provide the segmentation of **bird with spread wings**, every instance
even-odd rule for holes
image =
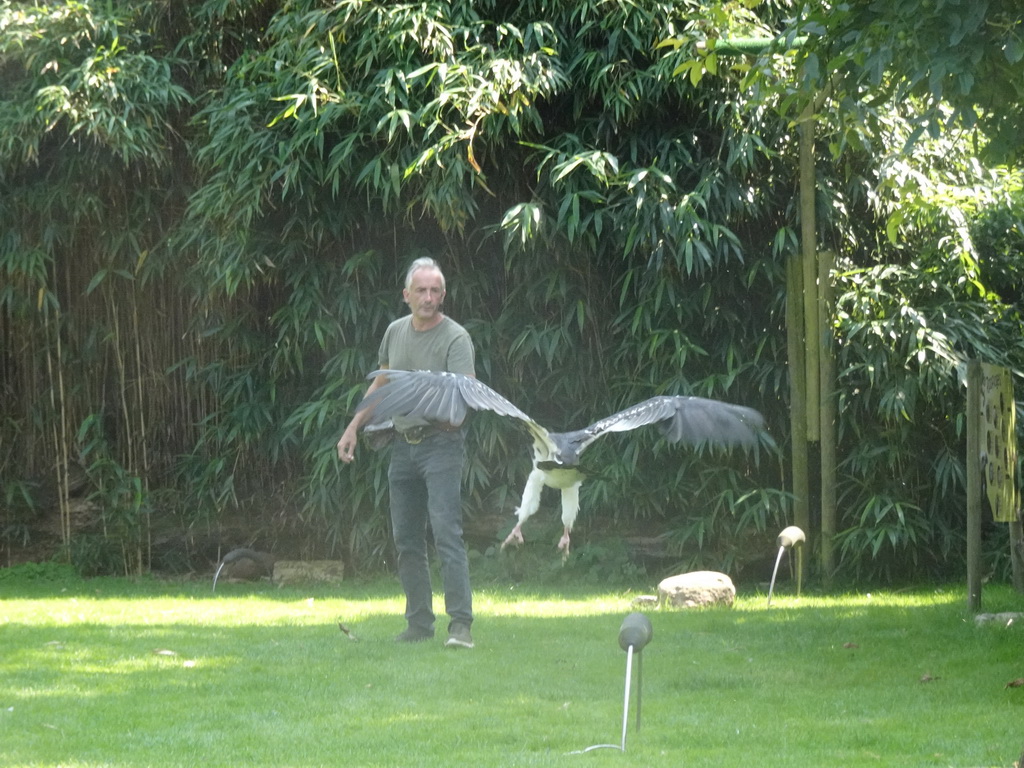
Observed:
[[[447,372],[388,370],[375,371],[367,378],[386,377],[387,383],[368,394],[358,406],[357,410],[371,409],[370,415],[363,424],[363,430],[371,434],[388,428],[395,417],[410,417],[425,421],[458,427],[462,425],[470,410],[489,411],[519,420],[533,437],[533,466],[526,483],[517,515],[518,521],[501,546],[523,543],[522,524],[538,510],[543,486],[561,490],[563,535],[557,547],[564,553],[568,552],[571,532],[579,510],[579,490],[585,476],[580,467],[580,458],[587,447],[607,433],[630,431],[646,425],[656,425],[668,442],[725,447],[756,448],[765,429],[763,416],[754,409],[711,399],[689,396],[657,396],[640,402],[581,429],[564,433],[550,432],[500,394],[473,377]]]

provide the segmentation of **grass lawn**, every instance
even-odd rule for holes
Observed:
[[[778,589],[769,610],[763,594],[740,595],[734,608],[697,611],[648,611],[655,633],[642,658],[642,723],[638,730],[632,701],[625,753],[611,748],[577,753],[594,744],[620,744],[626,656],[617,645],[619,625],[632,608],[628,591],[495,586],[476,589],[475,650],[444,650],[442,617],[436,641],[408,646],[391,641],[402,628],[400,590],[394,581],[308,589],[223,583],[213,595],[208,582],[173,583],[111,579],[46,581],[0,579],[0,765],[10,768],[97,768],[101,766],[716,766],[959,766],[1012,766],[1024,747],[1024,687],[1006,686],[1024,675],[1024,626],[977,625],[967,613],[963,587],[795,598]],[[1004,586],[987,586],[985,611],[1024,611],[1024,599]],[[354,642],[339,630],[339,620],[352,630]]]

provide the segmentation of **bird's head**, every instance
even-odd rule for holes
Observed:
[[[554,466],[568,468],[573,468],[579,466],[581,450],[585,445],[586,432],[583,430],[566,433],[549,433],[548,438],[544,443],[546,454],[543,460]]]

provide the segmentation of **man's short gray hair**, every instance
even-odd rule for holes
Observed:
[[[441,277],[441,286],[442,290],[446,290],[445,279],[444,275],[439,265],[433,258],[427,257],[421,257],[413,261],[406,274],[405,281],[405,289],[411,289],[414,273],[422,269],[436,270]]]

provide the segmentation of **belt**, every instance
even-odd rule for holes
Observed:
[[[421,443],[425,439],[443,432],[458,432],[462,427],[446,423],[439,423],[441,422],[428,425],[413,427],[403,432],[397,433],[407,444],[414,445]]]

